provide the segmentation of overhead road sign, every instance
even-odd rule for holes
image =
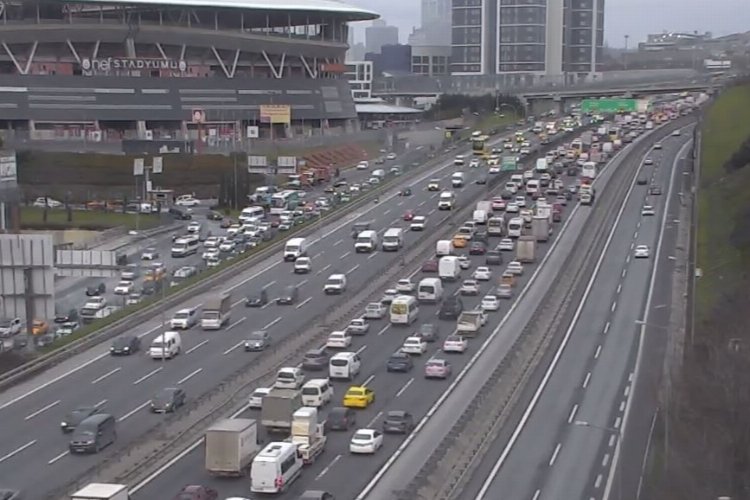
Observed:
[[[604,98],[602,99],[583,99],[581,106],[581,111],[585,113],[604,113],[609,114],[635,112],[639,111],[638,99],[614,98]]]

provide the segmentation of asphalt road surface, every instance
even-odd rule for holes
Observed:
[[[498,439],[488,453],[465,491],[466,498],[487,499],[505,498],[558,499],[601,498],[607,482],[608,472],[621,431],[623,415],[631,386],[640,329],[636,321],[642,318],[660,242],[663,246],[662,257],[673,251],[674,241],[660,239],[668,198],[675,197],[681,183],[677,166],[679,158],[685,155],[690,134],[685,133],[680,137],[669,137],[662,141],[664,150],[652,150],[644,157],[654,160],[654,166],[641,165],[641,170],[651,182],[660,185],[664,193],[660,196],[647,195],[648,186],[634,184],[612,233],[598,272],[593,276],[578,315],[565,333],[559,359],[545,374],[546,385],[532,388],[537,405],[527,407],[510,439]],[[649,245],[650,258],[633,258],[636,245]],[[655,209],[655,216],[641,215],[646,198]],[[655,301],[668,307],[664,297],[654,297]],[[668,275],[659,278],[670,282]],[[612,498],[619,498],[615,490]]]
[[[314,242],[308,254],[312,257],[313,272],[307,275],[293,275],[291,263],[283,263],[279,255],[271,256],[253,269],[225,283],[219,290],[231,292],[234,306],[229,326],[218,332],[204,332],[196,328],[183,334],[183,354],[170,361],[154,361],[142,353],[128,357],[116,358],[109,357],[109,345],[102,345],[56,366],[43,374],[8,390],[0,398],[0,467],[13,469],[14,476],[3,478],[4,486],[20,489],[30,498],[39,498],[52,491],[58,491],[70,480],[98,462],[98,456],[72,456],[67,453],[68,438],[60,432],[60,419],[71,409],[84,405],[99,405],[118,419],[118,444],[128,443],[154,427],[162,417],[148,413],[149,400],[157,390],[177,384],[185,388],[188,398],[196,398],[263,353],[245,353],[241,347],[248,333],[259,328],[268,330],[274,342],[279,342],[289,333],[303,328],[317,311],[332,307],[342,298],[323,295],[323,284],[329,275],[338,272],[347,274],[351,289],[361,285],[388,266],[398,265],[401,252],[354,254],[351,226],[355,220],[368,220],[381,233],[389,227],[406,225],[402,220],[403,211],[413,210],[428,217],[428,230],[422,233],[406,232],[407,243],[430,234],[430,229],[449,216],[437,211],[437,193],[425,190],[429,178],[441,177],[445,187],[454,169],[451,158],[410,182],[415,194],[409,197],[398,197],[394,188],[381,201],[344,215],[332,225],[322,227],[308,238]],[[375,339],[369,348],[374,354],[364,353],[365,365],[363,374],[378,371],[377,384],[388,381],[380,369],[386,356],[396,348],[401,334],[386,330],[378,336],[379,328],[375,325],[360,349],[371,339]],[[272,300],[282,287],[295,283],[300,289],[299,301],[293,306],[269,305],[261,309],[246,309],[242,303],[250,291],[266,288]],[[179,308],[164,311],[164,317],[134,326],[132,332],[142,338],[144,346],[164,329],[163,324],[181,307],[201,305],[215,294],[207,293],[190,301]],[[481,170],[466,168],[468,183],[456,193],[460,205],[473,204],[487,188],[473,183]],[[328,457],[342,446],[333,439]],[[394,387],[383,388],[382,402],[388,402],[387,394]],[[438,392],[443,383],[424,384]],[[422,385],[418,367],[413,376]],[[407,379],[394,376],[393,380],[406,383]],[[422,315],[430,315],[428,307]],[[180,486],[169,488],[176,492]],[[343,387],[337,386],[340,395]]]

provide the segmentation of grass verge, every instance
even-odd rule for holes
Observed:
[[[702,270],[703,276],[697,281],[695,298],[696,318],[699,322],[709,319],[718,301],[724,296],[733,294],[740,282],[736,277],[742,276],[744,270],[750,269],[750,259],[744,250],[732,243],[732,234],[741,218],[745,217],[750,201],[747,194],[750,190],[750,166],[728,174],[724,166],[731,156],[750,135],[750,86],[738,86],[726,90],[707,111],[702,127],[700,188],[698,198],[697,266]]]
[[[84,229],[99,230],[116,227],[125,227],[129,229],[149,229],[160,225],[160,219],[158,215],[143,215],[127,214],[119,212],[112,212],[77,210],[72,210],[72,220],[68,222],[67,211],[63,209],[48,209],[47,220],[44,220],[44,209],[35,207],[21,207],[21,226],[26,229],[47,229],[52,230],[61,229]]]

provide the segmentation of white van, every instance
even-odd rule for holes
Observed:
[[[378,245],[378,241],[377,232],[373,230],[366,230],[359,233],[355,241],[355,250],[357,253],[362,252],[372,252],[376,250]]]
[[[438,210],[453,210],[455,203],[455,197],[452,191],[444,191],[440,193],[438,201]]]
[[[451,240],[439,240],[436,244],[436,255],[439,257],[443,256],[452,255],[454,251],[454,248]]]
[[[440,279],[450,281],[456,281],[460,276],[460,271],[461,271],[459,259],[455,256],[442,256],[439,261],[439,265],[438,274]]]
[[[251,468],[251,491],[255,493],[266,493],[271,494],[283,492],[300,476],[304,465],[302,456],[298,449],[298,445],[290,442],[271,442],[257,454],[253,460]]]
[[[372,176],[380,180],[382,180],[386,175],[386,174],[385,170],[381,169],[377,169],[372,172]]]
[[[453,188],[461,187],[464,185],[465,177],[463,172],[456,172],[452,174],[451,179],[451,183]]]
[[[454,160],[454,165],[459,166],[463,166],[465,163],[465,159],[464,155],[456,155],[455,159]]]
[[[187,235],[177,238],[173,243],[171,249],[171,256],[174,258],[186,257],[197,253],[200,243],[198,235]]]
[[[152,359],[171,359],[179,354],[181,351],[182,346],[180,333],[175,331],[166,331],[155,338],[150,345],[148,353]]]
[[[523,174],[512,174],[509,182],[513,182],[517,187],[517,189],[522,189],[524,186],[524,179]]]
[[[265,211],[262,207],[258,206],[250,206],[252,207],[247,207],[242,210],[238,218],[239,221],[244,224],[248,222],[254,218],[261,218],[265,216]]]
[[[301,368],[293,367],[283,367],[278,370],[274,387],[281,389],[290,389],[297,390],[303,385],[305,377],[304,373]]]
[[[442,281],[438,278],[423,278],[419,283],[417,289],[417,299],[421,302],[431,302],[435,303],[440,301],[442,299],[443,291]]]
[[[199,321],[199,307],[192,307],[190,308],[185,308],[177,311],[170,321],[170,327],[174,329],[189,329],[196,325]]]
[[[418,302],[415,297],[408,295],[401,295],[393,299],[390,306],[390,323],[395,324],[410,325],[418,318],[419,308]]]
[[[531,195],[535,193],[538,193],[540,188],[540,183],[538,179],[531,179],[527,181],[526,188],[526,194]]]
[[[513,238],[519,238],[522,234],[524,224],[524,220],[520,217],[516,217],[511,219],[508,223],[507,231],[508,233],[508,237]]]
[[[361,368],[361,360],[358,354],[351,352],[342,352],[334,355],[329,362],[329,377],[332,379],[345,379],[351,381],[359,372]]]
[[[299,257],[306,255],[308,246],[307,240],[304,238],[292,238],[285,244],[284,255],[284,261],[295,261]]]
[[[316,407],[320,407],[326,405],[332,400],[334,392],[329,380],[327,379],[311,379],[303,385],[301,398],[303,406]]]
[[[404,245],[404,240],[403,229],[399,228],[389,228],[385,233],[383,237],[382,244],[382,251],[397,251]]]

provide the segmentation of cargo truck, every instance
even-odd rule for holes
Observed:
[[[204,306],[201,319],[201,328],[204,330],[213,330],[220,329],[230,321],[231,313],[231,294],[222,293],[209,299]]]
[[[540,215],[534,215],[532,221],[532,234],[538,242],[547,242],[551,233],[550,216]]]
[[[478,310],[473,311],[465,311],[461,313],[457,321],[456,332],[459,335],[467,337],[475,337],[479,332],[481,328],[485,323],[487,318],[485,312]]]
[[[261,418],[261,424],[270,432],[289,432],[292,426],[293,415],[302,406],[300,390],[274,388],[262,399]]]
[[[490,214],[492,213],[492,205],[490,201],[481,201],[477,203],[476,208],[473,213],[473,221],[477,224],[482,225],[486,224]]]
[[[534,235],[524,235],[519,238],[516,244],[516,260],[522,263],[532,263],[535,261],[536,239]]]
[[[296,445],[305,465],[312,464],[315,460],[324,450],[327,439],[325,435],[325,424],[318,421],[318,412],[317,408],[309,407],[303,407],[294,412],[292,421],[291,436],[287,441]]]
[[[127,486],[122,484],[100,483],[91,483],[69,497],[72,500],[129,500],[130,498]]]
[[[205,437],[205,467],[210,474],[218,476],[242,476],[250,466],[253,459],[260,449],[258,441],[257,422],[252,419],[234,418],[236,419],[224,419],[217,422],[207,429]]]

